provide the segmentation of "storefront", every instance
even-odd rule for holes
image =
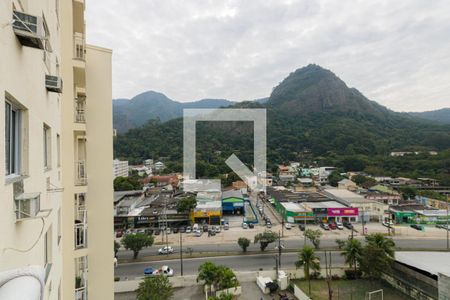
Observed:
[[[222,201],[222,208],[223,214],[236,215],[242,215],[245,213],[244,208],[244,198],[231,197],[229,198],[224,198]]]
[[[348,207],[350,208],[327,208],[327,213],[328,221],[345,222],[356,222],[358,219],[359,210],[358,208],[354,208]]]
[[[416,223],[417,215],[418,214],[414,211],[400,211],[392,210],[390,211],[392,220],[395,224],[410,223]]]
[[[191,217],[192,222],[194,223],[201,224],[216,225],[220,225],[220,222],[222,214],[221,211],[213,211],[199,210],[201,211],[196,211],[192,212]]]

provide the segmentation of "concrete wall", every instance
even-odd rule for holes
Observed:
[[[443,274],[439,273],[438,284],[439,300],[450,300],[450,277]]]
[[[294,294],[296,298],[297,296],[297,299],[302,300],[310,300],[310,298],[296,285],[294,285]]]

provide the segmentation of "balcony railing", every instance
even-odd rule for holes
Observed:
[[[87,228],[88,230],[87,225],[86,223],[76,223],[78,224],[74,224],[74,241],[75,249],[78,249],[87,248],[87,233],[88,235]]]
[[[75,102],[74,113],[74,119],[75,123],[84,123],[86,122],[85,111],[85,98],[75,98],[74,104]]]
[[[86,48],[86,46],[84,34],[76,32],[75,34],[74,32],[74,58],[80,60],[85,60]]]
[[[86,164],[86,162],[84,161],[76,161],[75,164],[75,184],[78,185],[86,185],[87,183]]]
[[[87,288],[85,287],[75,288],[75,300],[87,300]]]

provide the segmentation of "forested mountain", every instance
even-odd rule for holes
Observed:
[[[204,99],[192,102],[181,103],[170,99],[166,96],[164,94],[153,91],[147,91],[136,96],[129,100],[127,99],[117,99],[113,100],[113,126],[120,133],[126,132],[127,130],[144,125],[148,121],[152,119],[158,119],[162,121],[165,121],[181,117],[184,108],[213,108],[226,107],[236,103],[231,101],[223,99]]]
[[[444,108],[442,109],[437,110],[422,112],[410,112],[409,114],[420,118],[445,124],[450,124],[450,108]]]
[[[271,170],[275,165],[289,160],[336,165],[344,170],[362,170],[379,175],[428,176],[450,181],[450,125],[440,125],[404,114],[394,112],[368,99],[355,89],[347,87],[345,83],[330,71],[315,65],[309,65],[292,73],[275,88],[266,103],[257,101],[238,103],[232,107],[266,107],[268,123],[267,133],[268,149],[268,166]],[[253,159],[253,135],[252,124],[236,122],[203,122],[197,125],[197,171],[199,176],[214,176],[229,172],[224,162],[231,153],[235,153],[244,163],[251,164]],[[176,171],[181,171],[182,145],[182,119],[175,119],[167,122],[152,121],[140,128],[132,129],[127,133],[118,136],[115,143],[115,156],[135,162],[150,157],[169,157],[169,167]],[[389,153],[396,150],[437,150],[440,154],[436,157],[429,157],[425,154],[411,158],[399,159],[389,157]]]

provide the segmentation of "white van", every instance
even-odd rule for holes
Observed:
[[[193,231],[199,231],[199,224],[195,223],[192,228]]]

